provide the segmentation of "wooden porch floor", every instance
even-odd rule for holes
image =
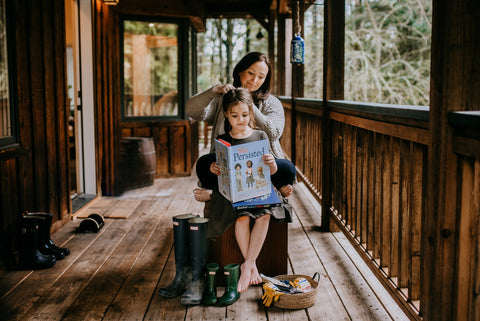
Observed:
[[[114,212],[131,213],[127,219],[106,218],[105,226],[97,233],[75,233],[81,221],[77,219],[70,222],[52,236],[55,244],[71,249],[70,255],[50,269],[35,271],[6,271],[0,277],[0,320],[336,320],[409,320],[398,306],[384,290],[341,233],[319,232],[317,227],[320,222],[320,207],[301,183],[295,185],[295,191],[290,200],[295,210],[293,223],[289,224],[289,269],[291,273],[311,275],[318,271],[321,275],[316,304],[309,309],[297,310],[265,309],[261,303],[262,287],[250,287],[235,304],[224,308],[199,306],[187,307],[180,305],[180,298],[166,299],[157,294],[157,288],[167,285],[173,279],[174,271],[172,216],[188,212],[202,214],[202,204],[195,201],[191,192],[195,184],[195,177],[179,178],[157,179],[153,186],[130,191],[112,201],[108,209],[110,214]],[[97,199],[87,206],[83,211],[99,210],[102,199]],[[218,294],[223,294],[219,287]]]

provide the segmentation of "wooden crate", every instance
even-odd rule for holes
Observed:
[[[271,222],[269,228],[264,245],[257,260],[257,265],[259,272],[269,276],[274,276],[283,274],[287,274],[288,237],[288,223],[277,223]],[[209,258],[208,262],[214,262],[219,264],[220,268],[216,283],[220,286],[225,286],[225,279],[223,275],[223,267],[228,264],[235,263],[241,264],[244,260],[235,238],[234,225],[231,225],[224,234],[214,239],[209,240]]]

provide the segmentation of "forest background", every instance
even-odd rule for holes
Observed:
[[[429,106],[431,25],[432,8],[430,0],[346,0],[345,15],[345,100],[351,101],[403,105],[414,105]],[[267,53],[268,43],[267,32],[254,19],[208,19],[207,24],[207,32],[197,35],[198,71],[198,91],[204,90],[217,83],[231,83],[233,67],[246,52],[259,51]],[[318,0],[310,4],[305,14],[304,36],[305,46],[305,98],[321,99],[323,87],[323,49],[324,11],[323,0]]]

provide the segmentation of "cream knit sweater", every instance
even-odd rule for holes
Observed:
[[[272,155],[276,158],[284,158],[284,154],[279,141],[284,129],[285,119],[283,107],[280,101],[274,95],[269,95],[269,97],[261,103],[258,107],[254,105],[254,114],[256,127],[266,133],[269,138]],[[186,103],[186,114],[198,121],[203,121],[213,126],[211,140],[224,133],[224,122],[225,118],[222,109],[222,105],[223,95],[215,94],[212,87],[205,91],[197,94],[190,98]],[[210,152],[213,152],[213,144],[211,144]]]

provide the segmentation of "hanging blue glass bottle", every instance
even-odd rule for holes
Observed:
[[[291,63],[300,64],[304,64],[304,54],[305,48],[304,41],[300,34],[296,34],[296,36],[292,39],[291,44],[291,53],[290,51],[291,60],[290,58]]]

